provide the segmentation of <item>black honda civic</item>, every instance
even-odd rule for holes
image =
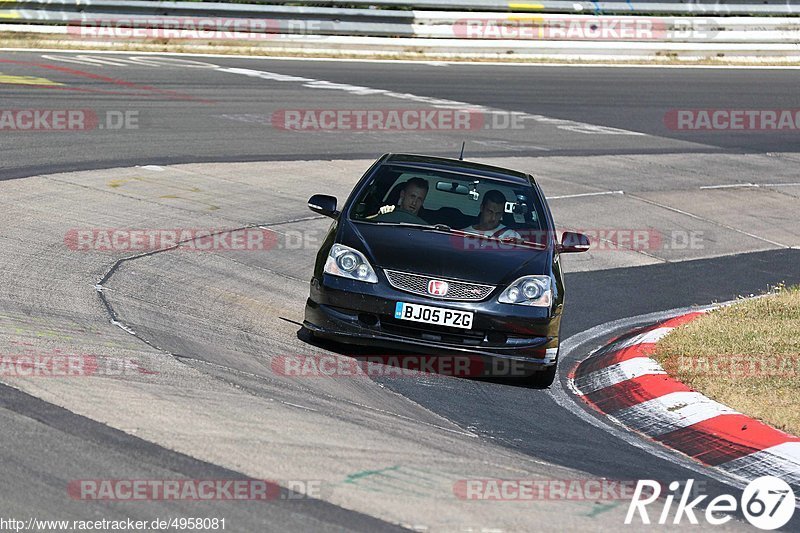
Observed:
[[[403,350],[435,356],[470,354],[494,365],[513,363],[534,386],[549,386],[555,378],[558,356],[560,323],[565,291],[559,254],[588,250],[590,241],[582,234],[566,232],[558,242],[553,220],[541,189],[529,173],[454,159],[404,154],[385,154],[368,169],[339,211],[336,198],[319,194],[309,198],[309,209],[335,219],[318,252],[305,313],[304,327],[312,336],[353,344]]]

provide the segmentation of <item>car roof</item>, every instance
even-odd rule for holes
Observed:
[[[390,154],[384,156],[383,164],[395,164],[421,168],[456,171],[464,173],[494,178],[518,184],[530,184],[531,177],[525,173],[505,168],[468,161],[456,159],[414,154]]]

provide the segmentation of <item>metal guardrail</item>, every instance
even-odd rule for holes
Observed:
[[[61,12],[19,12],[20,18],[14,19],[14,32],[24,31],[19,22],[46,23],[67,30],[62,33],[84,38],[148,38],[171,39],[260,40],[267,38],[264,34],[278,34],[288,36],[336,36],[431,39],[472,41],[479,40],[488,41],[511,40],[520,43],[527,41],[596,41],[690,43],[800,43],[800,19],[772,18],[705,19],[668,17],[661,18],[625,17],[630,26],[637,25],[639,29],[615,29],[620,16],[538,16],[534,19],[510,18],[506,15],[469,14],[457,19],[452,14],[435,16],[430,12],[396,18],[379,15],[369,21],[349,20],[329,17],[317,10],[307,12],[302,19],[295,14],[267,19],[232,19],[203,17],[136,15],[108,15],[93,13],[76,14]],[[0,33],[5,26],[0,23]]]
[[[610,3],[573,3],[572,14],[561,14],[508,11],[521,5],[489,0],[458,0],[461,8],[475,6],[493,6],[493,11],[452,11],[441,8],[455,5],[455,0],[429,0],[437,11],[280,5],[274,4],[230,4],[214,2],[168,2],[125,0],[20,0],[0,3],[0,22],[67,26],[65,33],[87,38],[103,38],[102,29],[107,28],[114,30],[108,37],[203,39],[202,29],[207,28],[231,40],[259,39],[258,35],[279,34],[291,36],[385,37],[470,42],[512,40],[516,48],[535,41],[601,41],[667,43],[725,43],[797,45],[800,41],[800,17],[729,17],[693,16],[640,16],[630,10],[637,6],[696,6],[700,4],[625,3],[628,9],[625,16],[616,15],[574,14],[576,5],[604,6]],[[399,5],[400,0],[358,0],[373,5]],[[638,28],[639,32],[627,33],[619,29],[620,21]],[[124,32],[124,28],[162,30],[148,33]],[[763,4],[763,8],[795,9],[789,4],[773,5]],[[428,0],[411,0],[417,8]],[[330,3],[344,3],[348,0],[321,0]],[[312,3],[312,0],[290,0],[294,3]],[[548,2],[553,5],[571,2]],[[610,36],[602,31],[617,32]],[[186,29],[195,28],[194,35]]]
[[[258,16],[273,12],[289,12],[302,13],[304,9],[325,5],[345,11],[372,11],[376,8],[398,8],[407,10],[517,12],[612,14],[673,15],[800,15],[800,3],[792,0],[738,0],[734,3],[713,2],[646,0],[611,1],[571,0],[334,0],[276,0],[267,4],[241,4],[217,2],[197,2],[129,0],[11,0],[0,2],[0,11],[40,9],[51,11],[69,11],[76,10],[95,13],[143,13],[170,16],[195,14],[205,16]]]
[[[687,14],[720,15],[793,15],[800,14],[800,2],[792,0],[736,0],[733,4],[718,0],[703,2],[693,0],[683,1],[646,0],[626,1],[546,0],[346,0],[285,0],[285,3],[342,6],[373,6],[383,8],[398,8],[426,10],[514,12],[591,13],[596,14],[670,14],[683,15]],[[203,1],[204,6],[219,2],[210,2]]]

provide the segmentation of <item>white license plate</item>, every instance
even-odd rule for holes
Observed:
[[[466,329],[471,329],[473,316],[473,312],[466,312],[408,303],[401,302],[397,302],[394,315],[396,319],[455,327]]]

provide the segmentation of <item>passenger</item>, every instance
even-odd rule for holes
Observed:
[[[478,223],[468,227],[463,230],[464,231],[502,239],[515,239],[522,240],[521,236],[517,232],[501,223],[505,210],[506,199],[502,192],[495,189],[485,193],[481,204]]]
[[[429,189],[429,183],[424,179],[415,177],[406,182],[400,194],[398,205],[390,205],[382,206],[377,214],[367,218],[382,222],[405,222],[421,224],[428,224],[428,222],[421,218],[419,214]]]

